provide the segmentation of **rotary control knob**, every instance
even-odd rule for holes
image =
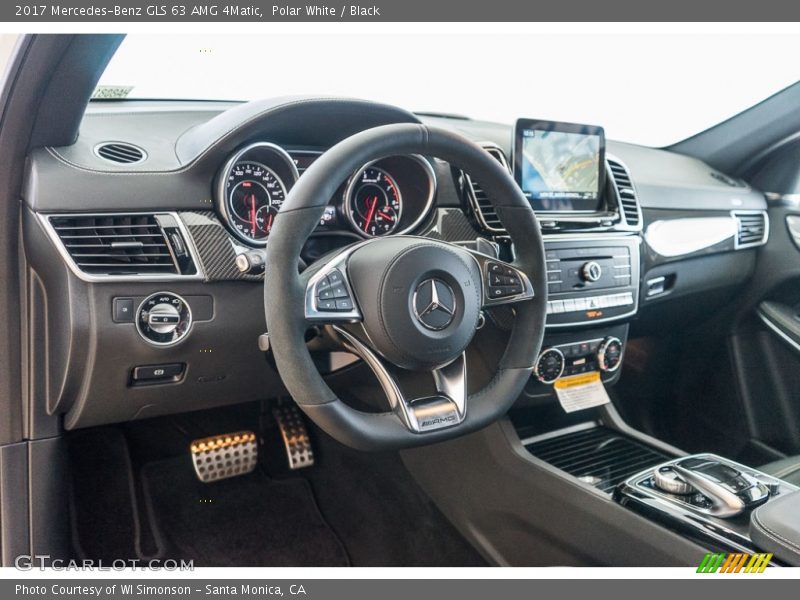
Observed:
[[[609,372],[615,371],[620,367],[622,360],[622,352],[623,348],[622,343],[617,337],[607,337],[601,343],[597,352],[597,364],[602,371]]]
[[[662,466],[654,470],[653,475],[656,486],[663,491],[671,494],[686,495],[694,493],[695,489],[681,478],[676,471],[669,466]]]
[[[589,261],[582,266],[580,273],[583,280],[592,283],[599,281],[602,276],[602,268],[600,264],[595,261]]]
[[[547,384],[552,384],[562,375],[565,367],[565,359],[563,353],[556,348],[550,348],[542,351],[536,362],[534,371],[537,378],[540,382]]]
[[[180,314],[177,308],[173,304],[162,303],[154,305],[148,312],[147,323],[150,329],[159,334],[167,334],[171,333],[176,329],[180,322]]]
[[[159,292],[148,297],[139,306],[136,317],[136,329],[144,340],[154,345],[165,346],[176,344],[188,334],[192,324],[192,317],[189,305],[183,298],[170,292]]]

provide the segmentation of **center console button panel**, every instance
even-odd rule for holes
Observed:
[[[640,264],[639,253],[640,239],[636,236],[605,238],[595,236],[591,238],[569,239],[547,238],[545,242],[548,287],[547,328],[555,328],[597,323],[623,319],[635,314],[638,305]]]

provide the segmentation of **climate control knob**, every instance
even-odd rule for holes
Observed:
[[[599,367],[602,371],[609,372],[615,371],[620,367],[622,360],[622,352],[623,348],[622,343],[617,337],[607,337],[601,343],[597,351],[597,362]]]
[[[159,292],[148,297],[140,304],[136,316],[136,328],[143,339],[149,343],[161,346],[173,345],[184,339],[189,332],[192,324],[191,310],[188,304],[182,297],[170,292]]]
[[[563,353],[556,348],[550,348],[541,352],[536,362],[534,370],[536,376],[539,381],[546,384],[552,384],[562,375],[565,367],[565,359]]]

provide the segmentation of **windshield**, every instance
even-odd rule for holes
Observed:
[[[297,94],[356,97],[395,105],[417,112],[445,113],[510,124],[521,117],[603,125],[609,138],[652,146],[666,146],[704,130],[744,110],[800,79],[800,61],[795,60],[800,35],[571,35],[460,35],[432,33],[346,34],[329,35],[130,35],[125,39],[100,80],[97,96],[147,99],[246,100]]]

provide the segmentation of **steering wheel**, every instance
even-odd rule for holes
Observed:
[[[276,367],[289,393],[309,418],[338,441],[361,450],[398,449],[434,443],[475,431],[502,417],[518,397],[529,378],[542,343],[547,303],[546,266],[542,234],[532,208],[507,171],[483,149],[455,132],[417,124],[396,124],[367,129],[340,142],[317,159],[291,189],[273,226],[266,252],[265,313]],[[300,275],[297,267],[303,245],[318,224],[325,207],[343,180],[370,161],[401,154],[435,156],[463,169],[480,182],[514,244],[516,258],[511,264],[463,247],[428,238],[401,235],[362,241],[320,260]],[[316,369],[305,342],[306,331],[314,325],[330,325],[346,348],[360,356],[376,375],[392,410],[378,414],[359,411],[339,400]],[[514,303],[515,318],[509,341],[494,376],[484,388],[468,395],[465,350],[479,327],[483,308]],[[406,398],[394,374],[397,368],[431,373],[436,393],[430,397]]]

